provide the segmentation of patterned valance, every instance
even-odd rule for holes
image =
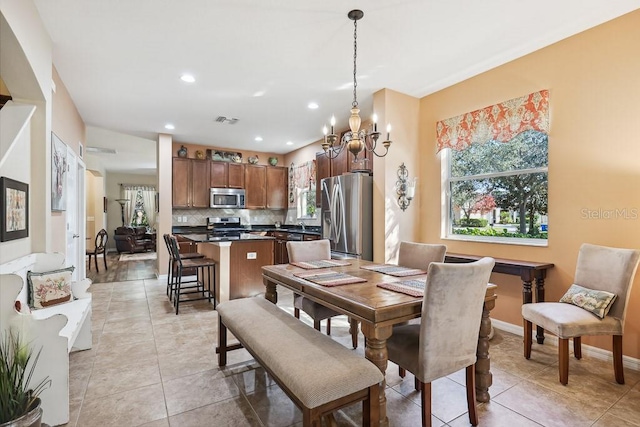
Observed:
[[[451,148],[460,151],[475,143],[482,143],[492,140],[506,142],[526,130],[535,130],[548,133],[549,129],[549,90],[543,90],[521,97],[517,98],[438,122],[436,127],[438,152],[445,148]]]
[[[289,206],[294,207],[296,202],[295,197],[297,188],[310,188],[315,191],[316,173],[316,164],[315,160],[312,160],[297,166],[292,163],[289,168]]]

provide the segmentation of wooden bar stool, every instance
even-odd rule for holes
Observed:
[[[171,285],[172,287],[173,278],[177,271],[177,266],[178,264],[173,253],[173,250],[169,240],[169,234],[164,234],[163,237],[168,251],[169,257],[168,267],[167,282],[166,293],[169,298],[172,299],[172,290]],[[204,255],[197,253],[184,253],[180,255],[183,260],[189,259],[200,258],[204,258]],[[179,244],[178,247],[179,250]]]
[[[168,237],[175,260],[177,269],[170,287],[170,300],[174,290],[175,296],[173,300],[177,315],[179,311],[179,304],[182,302],[188,302],[202,300],[206,300],[210,301],[213,297],[214,310],[217,304],[215,299],[216,289],[215,270],[217,262],[212,259],[203,257],[201,258],[183,259],[179,251],[177,240],[172,234]],[[182,282],[183,272],[185,269],[193,269],[197,272],[195,281]],[[198,293],[202,296],[196,298],[192,297],[181,299],[182,295],[194,294]],[[195,285],[184,287],[182,283],[195,283]],[[205,278],[208,282],[205,288]]]

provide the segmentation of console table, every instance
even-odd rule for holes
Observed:
[[[541,302],[545,301],[545,297],[544,280],[546,276],[546,271],[554,266],[554,263],[534,262],[516,260],[495,258],[495,265],[492,272],[518,276],[521,278],[523,285],[523,303],[525,304],[533,302],[532,283],[535,279],[536,291],[536,302]],[[483,257],[481,256],[451,253],[447,253],[445,257],[445,262],[456,263],[464,263],[477,261]],[[541,327],[537,326],[536,340],[539,344],[543,344],[544,340],[544,331]]]

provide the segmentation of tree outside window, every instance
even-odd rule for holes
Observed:
[[[447,204],[449,211],[447,222],[447,237],[464,236],[468,239],[496,241],[525,239],[532,243],[545,244],[547,239],[548,189],[548,136],[543,132],[529,130],[521,133],[508,142],[489,141],[485,143],[475,143],[460,151],[451,150],[446,157],[445,165],[448,169],[447,188]]]

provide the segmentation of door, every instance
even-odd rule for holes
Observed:
[[[86,221],[85,214],[86,210],[85,203],[85,167],[72,150],[67,150],[67,163],[69,168],[68,172],[67,187],[68,191],[67,195],[66,218],[66,251],[65,262],[67,266],[76,266],[72,276],[73,280],[85,279],[86,275],[85,259],[86,243],[84,238],[85,234]]]

